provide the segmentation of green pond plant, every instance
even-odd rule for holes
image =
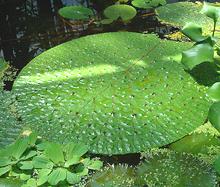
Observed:
[[[182,30],[182,33],[192,40],[194,42],[195,42],[194,46],[188,50],[183,52],[182,55],[182,59],[181,61],[184,66],[185,69],[189,71],[203,63],[210,63],[213,67],[218,75],[218,81],[220,76],[219,71],[219,63],[220,63],[216,56],[219,52],[220,50],[217,43],[219,39],[215,37],[216,25],[219,19],[220,15],[220,7],[216,7],[205,3],[201,11],[205,15],[213,20],[213,30],[212,35],[203,35],[202,28],[198,25],[193,23],[189,23],[184,26]],[[218,82],[211,86],[211,87],[208,92],[210,97],[216,102],[210,107],[209,114],[209,120],[213,125],[215,127],[219,130],[220,130],[220,88],[220,82]],[[202,76],[206,76],[208,75],[204,75]]]
[[[150,151],[143,154],[144,159],[137,168],[136,174],[137,176],[137,186],[142,186],[146,185],[150,187],[165,187],[163,186],[182,187],[189,186],[196,187],[200,186],[203,187],[215,187],[217,184],[217,177],[215,172],[213,168],[208,164],[202,160],[190,154],[186,153],[176,153],[176,152],[164,149],[156,149]]]
[[[166,0],[132,0],[132,2],[131,2],[134,7],[145,9],[155,8],[159,6],[164,5],[167,3]]]
[[[154,35],[126,32],[118,32],[116,33],[108,33],[89,36],[68,42],[49,50],[32,60],[21,72],[14,84],[13,92],[16,96],[15,106],[22,121],[24,129],[30,129],[38,133],[47,140],[64,143],[73,142],[82,142],[89,146],[90,152],[98,154],[123,154],[140,152],[150,148],[164,146],[183,137],[205,122],[211,104],[206,95],[207,87],[198,84],[189,74],[184,71],[180,62],[182,51],[188,49],[193,44],[162,40]]]
[[[135,8],[129,5],[123,4],[116,4],[108,7],[104,10],[104,16],[107,17],[100,22],[103,24],[109,24],[116,20],[120,19],[124,22],[128,22],[129,21],[136,16],[137,12]]]
[[[69,143],[65,145],[62,145],[51,142],[46,142],[39,138],[35,133],[32,133],[28,136],[23,136],[19,138],[12,144],[3,149],[0,150],[0,177],[6,177],[12,180],[14,179],[18,179],[23,182],[22,187],[49,186],[47,185],[56,186],[61,184],[66,186],[71,185],[76,185],[82,181],[82,179],[89,175],[89,171],[100,170],[103,164],[100,160],[96,159],[90,159],[86,154],[88,150],[87,146],[79,143]]]
[[[92,9],[82,6],[68,6],[61,8],[58,12],[60,16],[61,16],[67,19],[72,20],[78,20],[87,21],[93,17],[94,15],[94,13]]]

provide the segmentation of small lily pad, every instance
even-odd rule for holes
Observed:
[[[92,10],[88,8],[81,6],[66,6],[68,7],[64,7],[58,10],[60,11],[58,13],[63,17],[67,19],[76,20],[89,20],[91,16],[95,15],[94,14]]]
[[[111,6],[110,6],[105,9],[104,11],[104,15],[108,18],[112,20],[116,20],[120,18],[121,19],[124,21],[128,21],[135,17],[137,13],[136,9],[129,5],[121,4],[116,4]]]
[[[133,0],[132,3],[132,5],[138,8],[149,9],[149,8],[153,8],[157,7],[161,5],[165,5],[166,4],[166,0]]]

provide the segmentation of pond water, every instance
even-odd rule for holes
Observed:
[[[3,57],[7,61],[15,68],[19,71],[32,59],[44,51],[57,45],[69,40],[83,36],[96,33],[120,31],[127,30],[125,31],[144,32],[152,32],[157,33],[161,37],[168,33],[173,31],[175,29],[160,24],[157,20],[155,16],[147,13],[140,14],[128,24],[117,23],[106,26],[98,26],[94,24],[91,24],[88,29],[84,30],[73,27],[59,17],[57,13],[60,7],[71,5],[82,5],[91,7],[96,10],[98,15],[101,15],[104,8],[110,3],[106,1],[108,3],[103,3],[103,0],[95,0],[91,2],[88,0],[6,0],[0,0],[0,18],[1,22],[0,41],[0,57]],[[6,89],[10,90],[12,86],[13,82],[6,82]],[[170,0],[169,3],[178,2],[175,0]]]

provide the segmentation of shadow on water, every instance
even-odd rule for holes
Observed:
[[[81,5],[93,7],[100,14],[110,1],[106,5],[102,1],[96,0],[92,3],[87,0],[15,0],[0,0],[0,22],[1,26],[0,39],[0,55],[14,67],[19,71],[32,59],[39,54],[48,49],[69,40],[82,36],[96,33],[107,32],[111,32],[124,30],[138,32],[155,32],[161,34],[171,31],[165,26],[161,26],[153,16],[145,17],[137,17],[130,23],[126,25],[119,23],[106,26],[97,26],[93,25],[86,30],[80,30],[74,29],[63,21],[58,15],[57,13],[60,8],[67,5]],[[6,89],[10,90],[14,82],[6,82]]]

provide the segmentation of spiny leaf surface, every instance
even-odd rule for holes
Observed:
[[[85,143],[91,152],[106,154],[121,154],[139,152],[154,147],[163,146],[179,139],[193,130],[205,121],[210,103],[206,97],[207,88],[198,84],[184,71],[182,66],[179,62],[181,57],[181,52],[189,48],[192,44],[161,40],[154,35],[145,35],[137,33],[120,32],[116,33],[109,33],[89,36],[68,42],[47,51],[34,59],[24,68],[15,82],[13,90],[17,97],[17,109],[27,127],[49,140],[66,143],[71,141]]]
[[[164,23],[172,25],[178,27],[182,27],[191,22],[199,25],[203,28],[205,32],[207,32],[211,33],[213,28],[213,23],[212,19],[201,13],[202,7],[202,3],[196,4],[197,3],[187,2],[180,2],[176,3],[168,4],[167,5],[159,7],[156,10],[159,20],[163,22]],[[219,28],[220,27],[220,23],[218,20],[217,24],[217,28]],[[175,12],[175,17],[174,15]]]

